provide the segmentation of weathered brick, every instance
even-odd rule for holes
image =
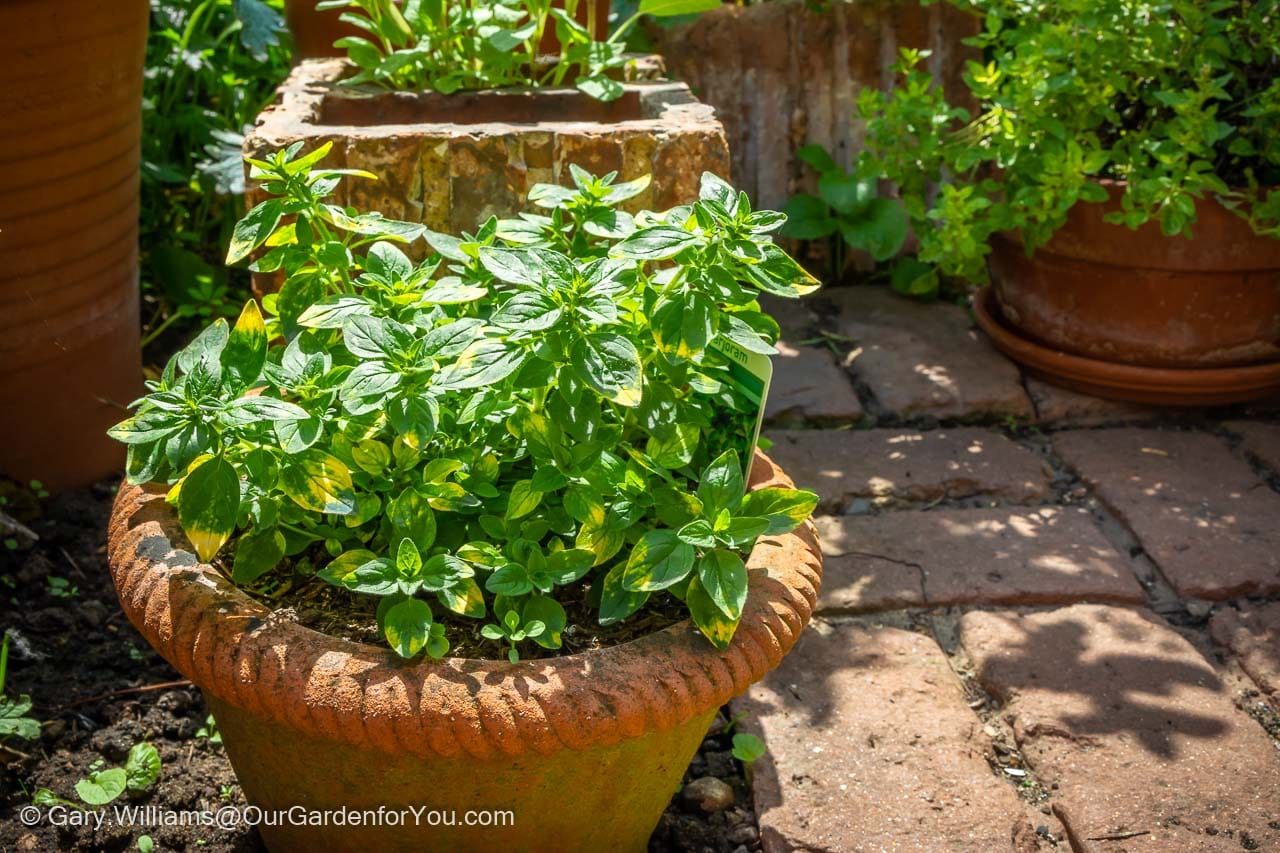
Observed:
[[[1223,424],[1226,428],[1240,437],[1242,447],[1246,453],[1276,473],[1280,473],[1280,424],[1255,421],[1234,421]]]
[[[1025,377],[1025,386],[1035,408],[1037,421],[1042,424],[1080,426],[1093,426],[1114,423],[1129,423],[1151,419],[1162,413],[1162,409],[1106,399],[1079,393],[1030,377]]]
[[[1145,596],[1124,559],[1107,541],[1085,510],[1074,508],[1049,507],[1037,509],[973,509],[920,512],[888,512],[877,515],[818,519],[819,536],[825,557],[821,608],[857,611],[907,606],[1055,604],[1080,601],[1141,603]],[[907,592],[920,590],[915,602]]]
[[[947,303],[925,304],[905,298],[884,287],[858,286],[832,289],[825,295],[840,308],[840,330],[854,341],[855,348],[849,359],[849,369],[869,389],[885,412],[901,417],[961,418],[983,416],[1033,417],[1034,413],[1015,366],[991,346],[987,339],[976,331],[966,310]]]
[[[794,347],[781,341],[776,345],[780,353],[772,358],[774,371],[764,417],[769,422],[805,421],[827,425],[855,423],[863,417],[863,409],[848,377],[838,366],[829,350],[812,347]]]
[[[1111,430],[1063,432],[1054,436],[1053,445],[1068,463],[1096,490],[1100,498],[1127,523],[1177,591],[1184,596],[1220,599],[1244,594],[1280,592],[1280,496],[1273,492],[1216,437],[1202,433],[1127,428]]]
[[[698,102],[684,84],[660,79],[661,60],[643,56],[630,65],[623,98],[610,104],[588,101],[573,88],[543,89],[532,95],[480,92],[443,96],[436,93],[389,92],[350,98],[336,83],[349,71],[344,59],[306,60],[298,65],[278,90],[278,102],[264,109],[245,141],[245,150],[260,155],[301,140],[308,150],[327,140],[337,140],[337,154],[326,165],[345,157],[345,167],[368,170],[382,178],[376,182],[347,182],[359,186],[350,202],[363,210],[426,224],[439,231],[473,231],[489,215],[510,216],[523,209],[525,193],[534,182],[567,181],[570,161],[597,173],[620,170],[627,179],[651,173],[655,186],[627,204],[629,210],[658,202],[667,207],[696,200],[702,171],[728,174],[728,154],[723,129],[712,108]]]
[[[1215,640],[1230,650],[1245,671],[1263,692],[1280,700],[1280,603],[1276,602],[1255,606],[1243,601],[1236,607],[1226,606],[1216,611],[1210,622],[1210,629]]]
[[[1280,843],[1280,784],[1280,756],[1261,727],[1237,709],[1221,677],[1190,643],[1150,612],[1095,605],[1078,605],[1045,613],[970,612],[961,619],[961,639],[984,687],[1002,701],[1023,755],[1039,782],[1052,790],[1052,800],[1073,838],[1072,848],[1098,851],[1234,851],[1272,848]]]
[[[1050,493],[1044,464],[1035,454],[996,432],[971,427],[925,431],[884,429],[866,430],[770,430],[766,436],[775,442],[770,454],[800,486],[817,490],[826,509],[839,509],[853,498],[879,498],[923,501],[984,495],[1018,503],[1042,500]]]
[[[989,743],[942,651],[929,637],[892,628],[815,622],[779,668],[732,706],[747,715],[741,725],[763,736],[770,752],[755,765],[753,791],[764,851],[1001,851],[1037,849],[1028,811],[1010,785],[994,777],[983,757]]]

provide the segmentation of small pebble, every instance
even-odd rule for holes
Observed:
[[[700,809],[707,813],[716,813],[732,806],[735,800],[735,795],[732,787],[720,779],[710,776],[696,779],[684,786],[680,796],[687,806]]]

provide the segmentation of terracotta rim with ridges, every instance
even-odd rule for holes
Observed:
[[[271,616],[269,608],[253,601],[210,565],[198,563],[159,485],[125,486],[117,494],[109,532],[109,563],[122,607],[133,624],[162,656],[201,688],[228,703],[314,736],[426,758],[468,755],[479,759],[605,746],[650,732],[668,730],[740,693],[775,667],[796,641],[814,609],[821,580],[821,556],[811,520],[790,534],[761,538],[749,559],[750,583],[743,619],[728,650],[716,651],[688,620],[624,644],[563,657],[518,662],[450,658],[404,664],[388,649],[342,640]],[[791,479],[761,453],[752,469],[751,487],[792,486]]]

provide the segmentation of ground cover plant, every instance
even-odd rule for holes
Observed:
[[[732,350],[772,354],[779,327],[759,309],[758,293],[797,298],[817,283],[769,238],[785,222],[782,213],[752,210],[746,197],[712,175],[703,175],[700,201],[664,212],[629,215],[615,206],[643,191],[648,178],[623,183],[573,170],[574,187],[538,185],[529,200],[548,212],[483,222],[476,233],[456,237],[335,206],[326,200],[349,171],[320,168],[327,146],[303,155],[297,145],[251,166],[269,195],[237,226],[227,260],[235,264],[262,250],[255,269],[285,272],[282,291],[245,307],[234,327],[219,319],[171,360],[132,416],[111,431],[129,446],[129,480],[167,482],[180,522],[203,561],[219,555],[233,581],[250,586],[275,568],[316,577],[351,593],[379,597],[378,621],[386,641],[403,657],[449,652],[448,626],[468,622],[513,660],[529,644],[557,650],[567,623],[564,602],[585,597],[606,625],[636,613],[658,592],[680,599],[703,634],[718,647],[727,646],[741,617],[748,586],[743,558],[758,537],[791,531],[809,515],[818,500],[812,492],[774,488],[744,492],[757,406],[734,390]],[[397,245],[420,236],[435,251],[415,265]]]
[[[1122,208],[1108,219],[1131,228],[1155,219],[1167,235],[1192,234],[1197,200],[1214,197],[1247,218],[1259,234],[1280,235],[1280,148],[1280,18],[1271,2],[1232,0],[950,0],[984,17],[984,30],[972,43],[984,52],[984,61],[971,63],[964,78],[977,112],[948,102],[930,74],[918,67],[925,51],[903,50],[895,69],[902,79],[890,93],[867,89],[859,100],[859,115],[869,123],[859,176],[888,179],[897,185],[919,242],[919,259],[945,275],[973,281],[985,280],[989,236],[1000,231],[1019,231],[1029,251],[1047,242],[1076,202],[1097,203],[1108,198],[1100,179],[1124,180]]]
[[[355,0],[321,0],[319,9],[345,9],[341,18],[369,35],[351,36],[337,41],[360,71],[347,81],[351,85],[370,83],[397,89],[451,91],[512,86],[574,85],[588,95],[606,101],[621,97],[624,88],[618,78],[625,63],[625,38],[642,15],[664,17],[696,13],[720,6],[719,0],[641,0],[634,13],[616,27],[606,41],[595,41],[598,9],[592,0],[565,0],[563,8],[555,8],[548,0]],[[554,31],[560,44],[558,56],[539,57],[539,47],[546,32]],[[579,3],[587,3],[587,22],[581,24],[575,17]]]
[[[271,98],[290,67],[290,54],[281,13],[283,0],[152,0],[144,82],[140,240],[146,345],[173,327],[206,322],[215,317],[234,315],[240,303],[231,293],[242,292],[248,278],[238,270],[228,270],[220,261],[235,223],[243,211],[244,174],[240,150],[244,131]]]

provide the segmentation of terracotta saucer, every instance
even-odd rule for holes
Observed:
[[[1050,383],[1086,394],[1110,399],[1154,405],[1200,406],[1221,405],[1254,400],[1280,393],[1280,362],[1226,368],[1176,369],[1132,366],[1073,355],[1047,347],[1025,337],[1008,325],[1000,313],[992,288],[987,286],[975,296],[974,307],[977,323],[1000,351],[1021,365],[1030,373]]]

